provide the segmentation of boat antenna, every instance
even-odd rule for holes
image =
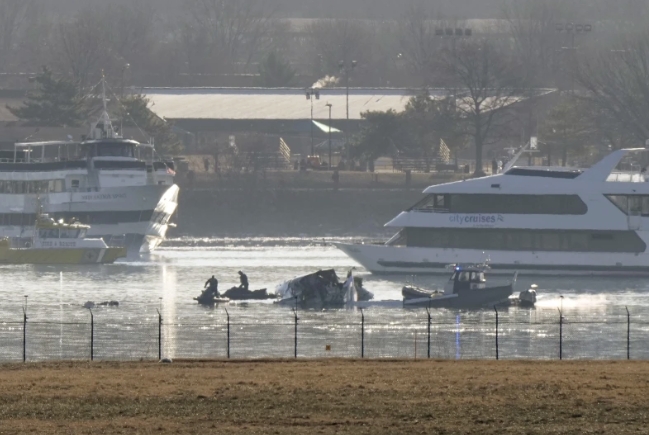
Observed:
[[[101,81],[102,87],[102,100],[103,108],[104,112],[107,112],[107,101],[106,94],[105,77],[103,69],[102,71],[102,77]]]
[[[104,71],[102,69],[102,76],[101,80],[102,90],[102,105],[103,111],[96,123],[91,127],[90,138],[94,139],[111,138],[117,137],[113,128],[110,117],[108,113],[106,91],[106,83]]]

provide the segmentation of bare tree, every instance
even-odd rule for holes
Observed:
[[[189,8],[191,19],[184,31],[186,40],[199,42],[206,46],[209,51],[209,55],[217,57],[220,63],[227,63],[242,62],[244,71],[249,66],[272,27],[273,10],[269,8],[264,0],[189,0]]]
[[[58,31],[59,37],[58,65],[60,69],[70,74],[79,87],[87,86],[92,75],[97,73],[101,67],[101,61],[106,55],[106,24],[103,20],[101,13],[96,8],[87,8],[80,11],[72,21],[60,23]],[[106,65],[111,64],[106,61]]]
[[[618,43],[614,49],[601,51],[589,57],[582,57],[577,65],[576,78],[577,82],[586,89],[586,97],[590,103],[598,107],[598,113],[604,113],[622,129],[633,135],[638,142],[643,143],[649,138],[649,33],[645,32],[632,38],[626,38]]]
[[[102,69],[114,85],[123,87],[128,71],[142,71],[148,68],[147,61],[153,49],[153,28],[155,21],[155,13],[146,0],[134,0],[129,4],[88,7],[81,10],[69,21],[58,24],[58,47],[54,63],[63,71],[70,74],[80,87],[88,85],[93,76],[97,79]]]
[[[399,22],[399,40],[403,57],[410,70],[420,81],[422,86],[430,85],[439,71],[440,38],[435,35],[435,24],[432,14],[422,3],[411,5]]]
[[[556,28],[557,22],[563,22],[568,14],[565,2],[558,0],[525,0],[521,1],[509,0],[503,8],[503,16],[506,22],[504,32],[511,34],[515,54],[521,60],[522,70],[528,82],[535,85],[554,86],[553,80],[558,69],[556,52],[560,47],[560,35]]]
[[[147,0],[133,0],[127,4],[119,5],[112,7],[105,7],[102,11],[105,20],[110,23],[106,28],[107,43],[112,55],[136,67],[146,57],[152,45],[154,32],[153,28],[156,22],[156,10]]]
[[[339,75],[341,61],[348,65],[356,60],[359,68],[365,68],[372,63],[373,49],[373,29],[363,22],[356,20],[327,20],[316,20],[308,25],[304,31],[308,36],[308,53],[312,60],[313,73],[319,77],[327,75]]]
[[[14,49],[19,34],[27,20],[30,13],[33,9],[35,4],[33,0],[0,0],[0,58],[3,60],[0,63],[0,69],[6,69],[9,64],[10,55]]]
[[[460,40],[455,50],[445,51],[444,58],[446,69],[450,71],[460,88],[456,95],[456,108],[464,119],[466,127],[466,134],[473,139],[476,155],[475,175],[483,175],[483,148],[494,135],[496,129],[501,128],[507,124],[506,110],[512,104],[520,100],[523,94],[523,81],[518,68],[510,57],[488,40],[475,38],[468,40]]]

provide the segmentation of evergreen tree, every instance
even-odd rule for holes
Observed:
[[[455,106],[454,98],[448,97],[437,99],[433,99],[426,88],[421,93],[411,98],[407,104],[403,113],[404,122],[408,125],[407,130],[411,132],[411,151],[426,161],[426,171],[430,171],[434,159],[437,155],[441,140],[452,146],[458,146],[462,135],[462,120]]]
[[[588,101],[581,100],[572,96],[563,100],[550,111],[541,129],[542,150],[546,153],[549,166],[552,162],[554,157],[553,153],[556,149],[560,154],[562,166],[567,166],[569,157],[585,156],[587,147],[597,141],[594,127],[588,113],[589,107]]]
[[[42,71],[35,77],[36,89],[28,93],[26,100],[21,107],[6,107],[13,115],[22,120],[34,125],[59,127],[64,126],[78,126],[84,121],[83,110],[83,100],[79,97],[76,85],[65,78],[56,78],[50,69],[43,67]]]
[[[296,73],[289,62],[284,59],[281,55],[274,51],[271,51],[259,65],[259,74],[258,85],[264,87],[287,87],[292,85],[295,79]]]
[[[390,156],[395,154],[401,147],[407,132],[404,128],[404,124],[402,115],[391,109],[385,112],[379,111],[368,111],[360,114],[364,121],[360,131],[355,137],[353,143],[353,149],[355,157],[362,157],[368,160],[373,161],[382,156]]]
[[[183,146],[176,135],[173,133],[171,124],[155,115],[148,107],[149,100],[141,95],[133,95],[122,99],[120,107],[119,114],[125,126],[139,127],[152,137],[153,137],[156,148],[161,154],[172,155],[176,155],[182,152]]]

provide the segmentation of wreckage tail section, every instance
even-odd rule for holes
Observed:
[[[353,274],[351,274],[344,283],[343,285],[344,299],[345,305],[349,306],[353,306],[358,300],[358,293],[356,288],[354,279]]]

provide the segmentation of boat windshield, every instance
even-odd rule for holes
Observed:
[[[124,157],[135,158],[135,146],[133,143],[125,142],[105,142],[101,143],[95,143],[87,145],[87,157]]]
[[[43,228],[39,229],[39,238],[44,239],[58,239],[59,237],[59,229],[57,228]]]
[[[61,229],[60,232],[60,238],[75,239],[79,237],[80,231],[79,229],[68,228],[66,229]]]

